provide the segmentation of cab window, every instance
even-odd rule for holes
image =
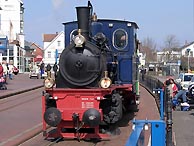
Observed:
[[[127,37],[127,32],[125,30],[119,29],[115,31],[113,35],[113,41],[114,47],[118,49],[118,50],[122,50],[126,47],[127,43],[128,35]]]

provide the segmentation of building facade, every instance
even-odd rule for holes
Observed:
[[[24,8],[23,1],[21,0],[0,0],[0,44],[1,44],[5,43],[2,41],[1,43],[2,38],[7,37],[7,43],[6,47],[2,48],[1,48],[2,58],[0,59],[8,61],[6,63],[13,62],[14,66],[15,66],[21,71],[19,72],[24,72],[25,66],[25,61],[24,38],[24,22],[23,18],[24,12]]]
[[[194,56],[194,52],[193,54],[194,50],[194,42],[190,42],[192,43],[187,44],[182,47],[181,48],[181,53],[183,56],[188,57],[188,56],[193,58]]]
[[[43,60],[46,66],[49,62],[52,67],[56,61],[58,64],[58,62],[60,55],[62,52],[64,48],[64,33],[62,30],[60,33],[52,34],[45,34],[43,35],[43,39],[44,47],[43,45],[44,55]]]

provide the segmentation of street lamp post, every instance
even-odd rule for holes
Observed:
[[[189,61],[190,51],[192,49],[188,48],[187,50],[188,54],[188,73],[190,69]]]

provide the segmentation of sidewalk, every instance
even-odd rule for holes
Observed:
[[[7,90],[0,90],[0,99],[3,98],[5,98],[9,96],[14,95],[27,91],[38,88],[43,86],[43,79],[35,79],[37,78],[31,79],[29,78],[29,74],[27,73],[20,73],[22,74],[14,75],[13,80],[11,80],[7,79],[7,83],[9,83],[5,86],[7,86]]]

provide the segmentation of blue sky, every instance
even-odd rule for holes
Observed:
[[[114,0],[90,0],[94,8],[94,12],[97,12],[98,18],[102,18],[119,19],[124,20],[133,21],[137,23],[140,29],[138,31],[138,37],[141,41],[148,37],[154,40],[158,48],[164,46],[164,42],[168,35],[175,35],[180,44],[180,46],[184,45],[185,41],[189,42],[194,41],[194,0],[159,0],[161,1],[153,0]],[[76,15],[75,6],[87,6],[87,0],[42,0],[38,1],[28,0],[23,0],[25,9],[24,18],[24,28],[25,36],[27,41],[35,42],[41,46],[43,46],[43,42],[42,34],[49,33],[53,33],[63,31],[63,27],[62,23],[69,21],[76,20]]]

